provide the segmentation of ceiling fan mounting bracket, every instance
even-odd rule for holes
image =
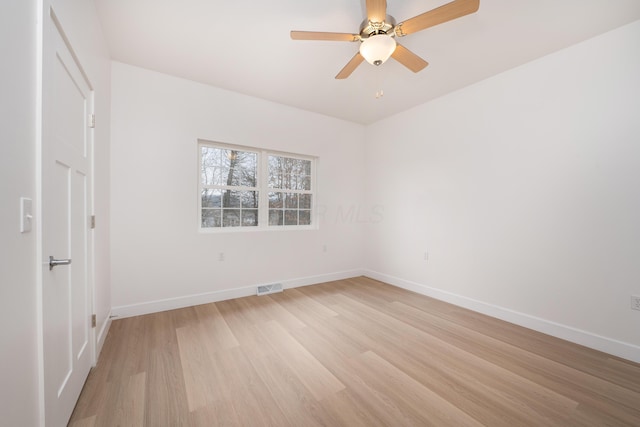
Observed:
[[[371,36],[378,34],[386,34],[390,36],[394,36],[394,30],[396,23],[395,18],[390,15],[386,15],[384,22],[373,22],[367,19],[366,19],[361,23],[359,33],[361,41],[368,38]]]

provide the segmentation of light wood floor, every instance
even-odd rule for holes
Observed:
[[[114,321],[97,367],[91,372],[69,425],[74,426],[407,426],[640,426],[640,365],[585,348],[366,278],[358,278],[293,289],[269,296],[251,297]]]

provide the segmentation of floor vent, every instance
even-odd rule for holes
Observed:
[[[273,284],[258,286],[257,290],[257,294],[258,296],[271,294],[273,293],[282,292],[283,290],[283,286],[279,283],[275,283],[277,284]]]

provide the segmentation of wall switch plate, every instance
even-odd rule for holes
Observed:
[[[634,295],[632,295],[631,298],[631,308],[636,310],[640,310],[640,296]]]
[[[33,218],[32,213],[32,200],[28,198],[22,197],[20,199],[20,233],[26,233],[32,231],[32,222]]]

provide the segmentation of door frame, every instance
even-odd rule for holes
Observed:
[[[36,26],[37,38],[36,53],[37,57],[36,84],[36,182],[35,219],[36,243],[36,272],[37,282],[36,286],[37,310],[38,384],[39,412],[40,426],[45,427],[45,383],[44,360],[44,303],[43,298],[44,274],[49,270],[47,256],[44,252],[43,235],[43,182],[45,178],[43,168],[43,148],[48,142],[50,137],[45,133],[49,122],[53,120],[50,107],[46,104],[50,98],[44,91],[52,86],[52,74],[48,58],[55,46],[54,31],[59,31],[89,90],[89,102],[91,113],[95,114],[95,89],[59,19],[50,0],[38,0],[38,13]],[[95,283],[95,229],[91,228],[88,233],[87,250],[87,287],[89,295],[90,312],[95,313],[96,302]],[[90,195],[88,208],[90,217],[95,215],[95,129],[91,128],[88,132],[88,144],[91,146],[89,164]],[[95,367],[97,359],[96,327],[91,327],[89,333],[89,351],[91,366]]]

